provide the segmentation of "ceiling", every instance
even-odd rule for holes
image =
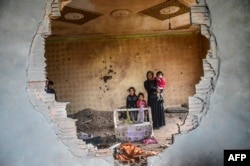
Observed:
[[[196,0],[104,0],[60,0],[62,1],[60,10],[61,16],[51,18],[51,27],[53,36],[76,35],[106,35],[129,34],[165,33],[172,32],[197,31],[197,27],[191,26],[190,19],[190,7],[196,4]]]

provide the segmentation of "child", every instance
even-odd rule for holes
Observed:
[[[138,108],[140,108],[140,110],[138,112],[137,120],[139,123],[143,123],[144,121],[144,115],[145,117],[144,112],[144,108],[148,107],[147,106],[147,103],[145,99],[144,101],[144,95],[143,93],[139,93],[138,96],[137,104],[136,102]],[[147,114],[146,117],[147,119]]]
[[[160,94],[161,98],[162,97],[162,93],[166,85],[166,81],[164,77],[163,76],[163,72],[162,71],[158,71],[156,74],[156,77],[155,78],[157,82],[157,89],[159,90]]]
[[[136,103],[138,98],[135,92],[136,92],[135,88],[134,87],[130,87],[128,90],[129,94],[127,97],[126,102],[126,108],[130,109],[131,108],[137,108]],[[137,113],[134,111],[130,111],[129,114],[132,121],[135,121],[137,117]]]
[[[166,85],[166,81],[164,77],[163,76],[163,72],[162,71],[158,71],[156,74],[157,88],[160,89],[161,93],[162,93]]]

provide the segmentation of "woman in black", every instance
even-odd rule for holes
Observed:
[[[147,92],[147,98],[148,106],[150,106],[150,94],[154,92],[155,91],[157,90],[155,89],[154,88],[155,81],[154,77],[154,73],[152,71],[148,71],[146,75],[147,79],[147,80],[144,81],[144,87]]]
[[[161,128],[159,127],[165,126],[165,118],[163,102],[164,103],[163,97],[159,97],[158,99],[159,92],[158,94],[157,83],[155,79],[154,80],[154,75],[152,71],[148,71],[147,74],[147,79],[144,83],[144,86],[148,94],[148,104],[151,108],[153,124],[153,128],[156,129]]]

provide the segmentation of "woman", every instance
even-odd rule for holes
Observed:
[[[153,128],[155,129],[159,129],[160,127],[165,126],[165,118],[163,102],[164,103],[163,97],[158,98],[159,96],[159,89],[157,89],[157,82],[154,78],[153,72],[152,71],[148,71],[147,74],[147,79],[144,83],[144,86],[148,94],[148,104],[151,108],[153,124]]]
[[[155,89],[153,89],[155,83],[154,74],[152,71],[148,71],[146,75],[147,80],[145,81],[144,82],[144,87],[147,92],[147,98],[148,106],[150,106],[150,94],[154,92],[155,91],[157,90]]]

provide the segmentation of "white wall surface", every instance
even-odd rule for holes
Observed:
[[[217,40],[218,48],[218,55],[221,61],[220,66],[220,74],[214,94],[212,95],[210,109],[198,128],[187,134],[179,136],[175,139],[175,143],[159,156],[150,158],[150,165],[162,165],[173,166],[196,165],[209,166],[214,165],[218,166],[223,165],[223,149],[250,149],[250,68],[249,42],[250,38],[250,1],[246,0],[239,1],[235,0],[222,1],[222,0],[207,1],[212,15],[212,28]],[[37,166],[44,165],[49,166],[105,165],[113,165],[112,160],[100,159],[80,158],[74,157],[68,149],[58,138],[53,131],[51,124],[47,122],[43,116],[34,109],[30,103],[26,91],[26,65],[29,53],[29,49],[33,37],[44,14],[46,0],[8,0],[0,0],[0,75],[2,86],[0,86],[0,166]]]

